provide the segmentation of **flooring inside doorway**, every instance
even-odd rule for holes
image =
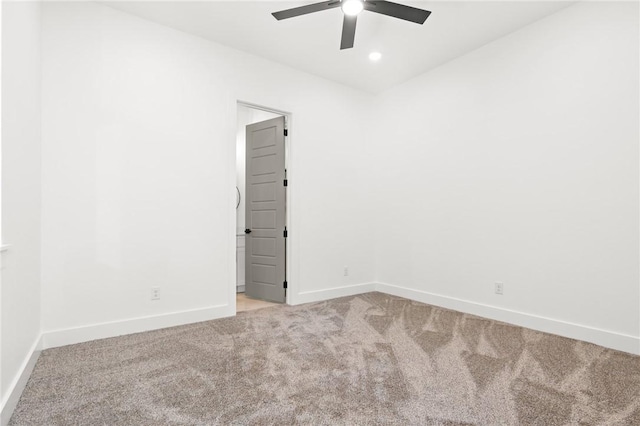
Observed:
[[[237,293],[236,298],[236,312],[248,311],[279,305],[278,303],[274,303],[257,299],[253,299],[245,295],[245,293]]]

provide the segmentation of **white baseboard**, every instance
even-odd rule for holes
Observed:
[[[477,303],[384,283],[377,283],[375,289],[380,292],[405,298],[428,304],[475,315],[524,327],[561,336],[592,343],[613,349],[640,355],[640,337],[627,335],[535,315]]]
[[[32,346],[20,369],[19,373],[9,387],[6,395],[2,402],[0,409],[0,425],[4,426],[8,425],[10,419],[14,411],[25,388],[29,378],[35,366],[41,351],[42,338],[39,335],[38,337]]]
[[[290,304],[295,305],[306,303],[321,301],[342,297],[376,291],[376,283],[365,283],[363,284],[359,284],[347,286],[314,291],[298,293]]]
[[[106,338],[182,325],[210,320],[235,315],[235,308],[230,305],[220,305],[206,308],[132,319],[89,325],[75,328],[47,331],[43,333],[43,349],[51,348]]]

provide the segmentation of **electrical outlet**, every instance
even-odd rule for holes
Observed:
[[[504,284],[501,282],[496,282],[495,285],[495,294],[502,295],[503,295],[504,288]]]
[[[160,288],[158,287],[154,287],[152,288],[151,289],[151,300],[159,300],[160,298]]]
[[[349,276],[349,271],[348,266],[345,266],[344,268],[343,275],[346,276],[344,277]]]

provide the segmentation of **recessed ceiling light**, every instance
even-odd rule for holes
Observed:
[[[370,60],[375,62],[380,60],[382,56],[383,55],[379,52],[374,51],[369,54],[369,58]]]
[[[349,16],[355,16],[359,14],[363,9],[363,2],[360,0],[344,0],[341,7],[344,13]]]

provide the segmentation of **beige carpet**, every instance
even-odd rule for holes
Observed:
[[[11,425],[103,425],[326,424],[505,425],[617,424],[640,425],[640,358],[589,344],[516,327],[378,293],[367,294],[294,307],[282,306],[241,313],[235,317],[43,351],[12,419]]]

